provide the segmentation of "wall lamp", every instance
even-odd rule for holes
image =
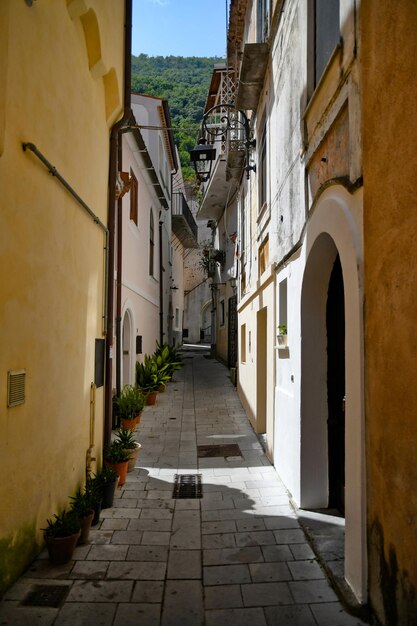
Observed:
[[[235,145],[235,151],[243,144],[245,155],[245,169],[248,179],[250,171],[255,171],[255,165],[250,165],[250,150],[256,146],[256,140],[252,138],[252,134],[248,118],[244,111],[236,109],[234,104],[220,103],[207,110],[202,119],[202,135],[194,149],[190,150],[190,159],[194,167],[197,178],[200,182],[205,182],[209,180],[211,174],[212,162],[216,157],[216,151],[213,145],[207,143],[206,136],[208,136],[213,140],[223,141],[226,136],[230,143]]]

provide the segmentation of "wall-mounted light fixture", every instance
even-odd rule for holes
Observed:
[[[215,159],[216,152],[212,145],[207,143],[206,136],[214,140],[222,140],[227,137],[230,143],[235,141],[236,145],[242,144],[245,152],[245,169],[248,179],[250,171],[255,171],[255,165],[250,165],[250,150],[256,146],[256,141],[252,138],[252,134],[248,118],[244,111],[236,109],[233,104],[221,103],[210,108],[204,115],[202,121],[202,135],[197,146],[192,150],[190,150],[190,159],[194,166],[197,178],[201,182],[205,182],[210,178],[212,165],[211,161]]]

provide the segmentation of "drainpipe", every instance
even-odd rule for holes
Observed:
[[[160,310],[160,333],[159,331],[160,338],[159,342],[162,346],[164,342],[163,340],[164,336],[163,325],[163,317],[164,313],[163,300],[163,250],[162,246],[163,240],[163,234],[162,230],[163,222],[161,219],[162,212],[160,210],[159,217],[159,288]]]
[[[122,207],[123,203],[121,195],[117,202],[117,267],[116,290],[116,391],[119,396],[121,389],[121,370],[122,348],[121,313],[122,303],[122,258],[123,236],[122,237],[123,217]],[[118,144],[118,172],[122,171],[122,136],[120,133]]]
[[[104,432],[104,446],[110,443],[112,427],[112,379],[113,345],[114,289],[114,264],[115,242],[116,200],[117,152],[119,137],[119,132],[122,127],[129,119],[131,106],[130,98],[131,90],[131,58],[132,0],[125,0],[125,31],[124,54],[124,109],[122,118],[112,126],[110,137],[109,176],[108,211],[108,225],[109,235],[108,242],[109,264],[107,299],[107,307],[108,315],[107,319],[106,364],[105,401]]]

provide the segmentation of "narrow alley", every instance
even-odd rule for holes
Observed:
[[[136,468],[118,491],[114,506],[101,512],[100,523],[91,530],[89,544],[76,548],[74,560],[63,566],[51,566],[45,550],[6,594],[0,606],[0,624],[19,626],[28,624],[80,626],[134,625],[147,626],[214,626],[228,622],[237,625],[266,626],[355,626],[364,623],[345,612],[316,560],[292,509],[284,486],[266,457],[248,421],[225,367],[215,360],[207,359],[201,351],[185,353],[185,366],[163,394],[159,394],[157,406],[146,408],[137,431],[137,440],[143,445]],[[172,498],[176,474],[201,476],[201,498]],[[185,495],[198,495],[198,485],[185,485]],[[39,591],[37,607],[29,599],[32,591]],[[43,599],[47,601],[56,598],[56,606],[39,606]]]

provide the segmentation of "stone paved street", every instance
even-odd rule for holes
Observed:
[[[115,506],[102,512],[100,524],[91,531],[89,544],[76,549],[74,560],[67,565],[56,567],[50,565],[45,552],[7,593],[0,606],[0,624],[19,625],[96,626],[215,626],[225,624],[259,626],[356,626],[363,623],[343,610],[305,538],[291,506],[284,486],[263,452],[243,410],[226,368],[196,352],[185,353],[185,368],[178,372],[165,393],[159,394],[156,406],[146,408],[137,432],[142,448],[135,470],[129,474],[126,484],[118,490]],[[35,584],[62,585],[67,588],[65,599],[59,608],[22,606],[21,602]],[[175,474],[197,474],[202,474],[202,499],[176,499],[172,497]],[[197,446],[238,444],[241,456],[197,458]]]

